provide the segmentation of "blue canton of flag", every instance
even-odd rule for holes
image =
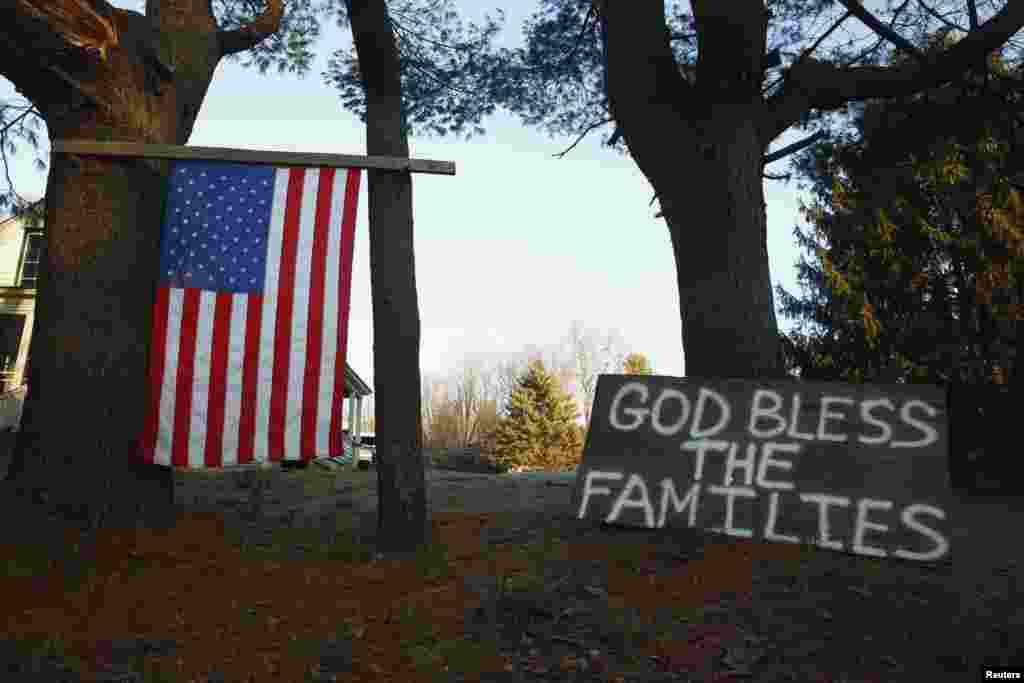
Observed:
[[[242,293],[258,293],[263,289],[267,252],[267,239],[274,188],[274,168],[267,166],[202,162],[178,162],[172,176],[168,198],[167,217],[161,252],[161,284],[165,286]]]

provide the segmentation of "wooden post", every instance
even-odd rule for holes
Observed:
[[[355,421],[353,429],[354,440],[356,445],[353,450],[353,469],[358,469],[359,452],[361,450],[358,445],[361,437],[361,414],[362,396],[358,396],[356,400]]]

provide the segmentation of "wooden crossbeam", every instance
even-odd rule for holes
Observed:
[[[61,139],[53,142],[52,148],[54,153],[84,156],[108,156],[223,161],[291,166],[319,166],[374,169],[445,175],[455,175],[455,162],[394,157],[268,151],[229,148],[150,144],[115,141],[102,141],[71,139]]]

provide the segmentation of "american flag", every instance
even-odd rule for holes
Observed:
[[[354,231],[360,169],[304,168],[190,160],[173,162],[162,232],[149,373],[150,395],[141,448],[145,461],[182,468],[215,468],[247,463],[296,460],[335,455],[341,426]]]

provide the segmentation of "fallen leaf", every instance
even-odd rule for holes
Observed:
[[[575,671],[578,667],[578,660],[570,655],[564,655],[559,664],[559,669],[562,671]]]
[[[540,674],[546,673],[549,671],[549,667],[543,662],[542,658],[536,655],[532,655],[527,658],[524,666],[524,670],[529,673]]]

